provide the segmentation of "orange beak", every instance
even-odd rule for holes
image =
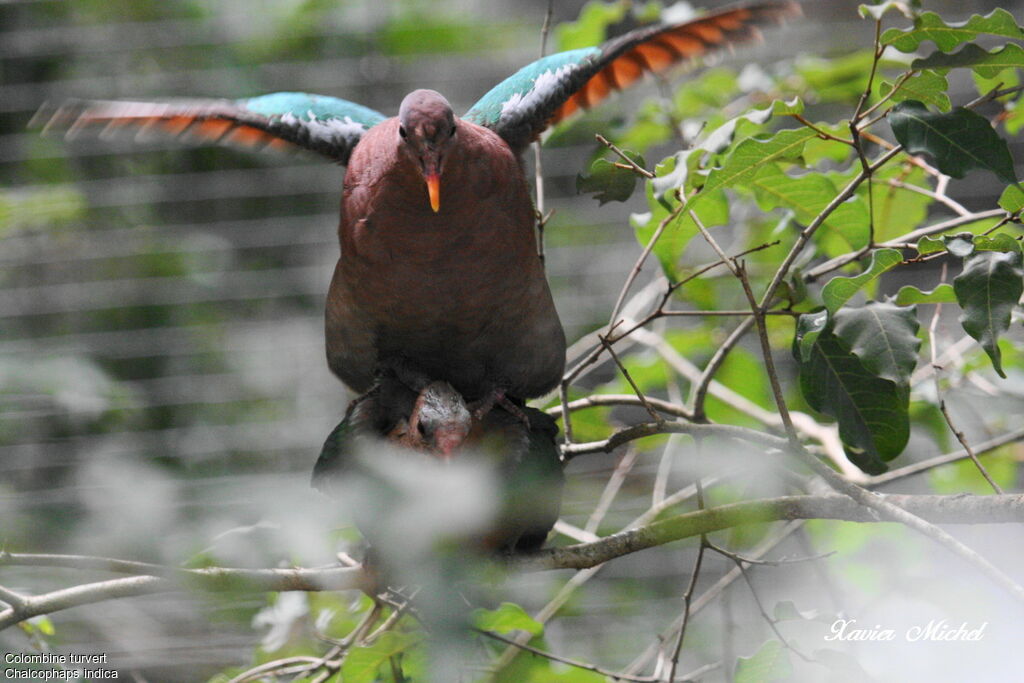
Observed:
[[[439,211],[440,207],[440,178],[438,173],[430,173],[425,176],[431,208],[435,213]]]

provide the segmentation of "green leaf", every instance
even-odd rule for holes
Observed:
[[[85,196],[79,191],[69,185],[51,185],[36,189],[24,189],[0,190],[0,239],[10,233],[27,229],[44,229],[55,230],[60,229],[83,218],[87,207]]]
[[[802,57],[797,60],[796,67],[797,76],[805,82],[808,89],[816,94],[818,102],[855,101],[864,92],[874,58],[873,53],[869,50],[863,50],[853,54],[831,59],[824,59],[816,57]]]
[[[667,197],[676,195],[675,190],[687,186],[687,180],[696,167],[699,160],[699,155],[691,154],[692,150],[683,150],[665,159],[655,167],[655,178],[649,180],[650,188],[653,192],[653,198],[661,202],[663,208],[668,209],[670,204]]]
[[[901,251],[894,249],[878,249],[872,253],[872,259],[869,268],[864,272],[854,277],[834,277],[823,287],[822,296],[826,308],[832,315],[862,288],[869,283],[877,279],[884,273],[903,262]]]
[[[986,251],[1017,252],[1021,250],[1020,244],[1015,238],[1008,234],[1001,233],[990,235],[974,235],[973,242],[975,251]]]
[[[770,409],[773,405],[767,379],[764,374],[762,360],[746,349],[736,347],[724,362],[715,378],[725,385],[733,388],[740,395],[765,409]],[[706,408],[708,417],[715,422],[756,426],[757,422],[730,404],[709,395]]]
[[[472,617],[474,623],[478,628],[503,634],[507,634],[517,630],[526,632],[533,636],[540,636],[544,630],[543,625],[535,620],[518,605],[510,602],[503,602],[497,609],[493,610],[478,609],[474,610]]]
[[[787,654],[781,643],[775,639],[765,642],[750,658],[738,657],[733,683],[772,683],[776,681],[789,681],[792,676],[792,667]]]
[[[397,17],[386,23],[378,34],[377,43],[381,53],[391,56],[431,53],[444,53],[471,52],[479,49],[478,35],[484,34],[490,36],[495,49],[516,45],[519,34],[514,24],[497,22],[486,25],[471,22],[459,17],[445,17],[438,13],[411,13],[406,16]]]
[[[944,69],[964,67],[970,67],[979,75],[986,78],[991,78],[1006,68],[1017,68],[1024,67],[1024,51],[1019,44],[1012,43],[1008,44],[999,49],[990,52],[971,42],[958,52],[951,54],[936,52],[925,58],[915,59],[911,65],[913,69]]]
[[[691,80],[687,81],[685,87],[679,88],[673,98],[673,115],[676,120],[683,120],[707,115],[708,110],[721,110],[740,94],[736,73],[728,68],[721,67],[708,69]],[[663,101],[658,104],[664,107]]]
[[[890,302],[869,302],[866,306],[856,308],[846,307],[836,312],[834,318],[834,332],[860,361],[867,371],[876,376],[893,381],[902,389],[909,392],[909,379],[917,363],[921,341],[917,336],[919,324],[914,306],[898,306]]]
[[[954,495],[968,493],[979,495],[988,495],[992,493],[992,487],[981,475],[976,465],[968,459],[935,468],[929,475],[929,482],[934,493],[945,495]],[[1012,447],[1004,447],[981,456],[982,463],[993,480],[1005,489],[1013,489],[1019,466]]]
[[[904,81],[893,95],[891,99],[896,102],[912,99],[934,106],[941,111],[946,112],[951,109],[951,102],[947,93],[949,87],[947,79],[934,71],[926,70]],[[886,97],[892,90],[895,83],[883,82],[880,88],[880,94]]]
[[[803,102],[799,98],[795,97],[788,101],[775,100],[767,107],[763,109],[755,109],[728,120],[709,133],[696,147],[713,154],[721,152],[731,144],[738,131],[742,129],[740,124],[747,122],[759,127],[775,116],[801,114],[804,110]]]
[[[924,400],[915,400],[910,403],[910,417],[912,428],[928,434],[936,444],[940,452],[948,452],[952,447],[949,427],[938,406],[931,402]]]
[[[578,174],[576,181],[576,188],[578,193],[593,193],[601,205],[610,201],[617,201],[622,202],[628,200],[634,191],[638,176],[633,169],[623,168],[615,163],[604,159],[596,159],[590,167],[590,175]],[[642,156],[624,149],[624,154],[642,168],[646,167]]]
[[[940,50],[947,52],[964,42],[975,39],[979,35],[993,35],[1016,39],[1024,39],[1024,33],[1009,12],[1003,9],[997,9],[985,16],[974,15],[965,22],[957,24],[948,24],[935,12],[923,12],[914,22],[914,27],[908,30],[888,29],[882,34],[880,41],[883,46],[890,46],[902,52],[908,53],[917,51],[921,43],[927,40],[932,40]]]
[[[408,649],[421,640],[421,636],[412,633],[389,631],[384,633],[368,647],[355,647],[350,650],[341,668],[341,679],[348,683],[373,683],[377,678],[378,669],[392,657]]]
[[[810,359],[813,354],[814,348],[822,332],[826,331],[830,322],[830,317],[826,310],[801,315],[798,319],[794,344],[794,356],[798,362],[804,362]]]
[[[622,149],[636,150],[640,153],[646,152],[650,147],[667,142],[672,137],[674,128],[672,119],[661,99],[650,98],[637,106],[631,108],[635,111],[631,117],[624,119],[620,129],[615,129],[613,141]],[[609,124],[599,124],[595,122],[596,130],[588,131],[588,137],[593,138],[593,134],[607,129]],[[550,147],[550,138],[545,144]]]
[[[803,103],[797,98],[787,101],[774,101],[766,108],[749,111],[739,116],[726,120],[706,134],[691,148],[677,153],[673,156],[675,160],[672,172],[663,172],[661,164],[656,171],[655,188],[658,199],[679,188],[692,189],[699,187],[705,183],[707,177],[696,175],[693,171],[702,164],[707,163],[707,158],[727,150],[737,136],[750,135],[761,130],[766,122],[774,116],[785,115],[803,112]],[[741,146],[752,138],[748,137],[742,142]]]
[[[835,165],[841,165],[852,156],[853,150],[851,146],[835,140],[816,137],[809,140],[805,146],[803,158],[808,168],[812,168],[818,165],[823,160],[831,161]],[[819,122],[815,124],[821,130],[839,138],[844,139],[849,136],[849,123],[846,119],[833,124]]]
[[[1001,180],[1008,184],[1016,183],[1013,161],[1006,143],[996,132],[985,118],[967,109],[957,108],[950,113],[936,114],[931,112],[921,103],[914,100],[909,100],[898,104],[890,111],[889,120],[897,140],[910,153],[927,153],[933,157],[939,170],[956,178],[962,178],[968,170],[979,168],[992,171]]]
[[[798,222],[805,226],[811,223],[835,197],[838,190],[830,178],[823,174],[806,174],[794,177],[783,172],[776,163],[764,167],[749,184],[754,190],[759,207],[766,212],[779,206],[792,209]],[[867,244],[869,233],[869,217],[866,203],[861,197],[854,197],[839,206],[828,218],[815,235],[821,239],[839,235],[845,244],[843,252],[862,247]]]
[[[941,252],[946,250],[946,244],[944,240],[925,236],[918,241],[916,248],[920,256]]]
[[[998,201],[1000,207],[1010,213],[1015,213],[1024,209],[1024,190],[1018,185],[1011,184],[1006,187]]]
[[[986,95],[994,90],[1009,87],[1014,87],[1020,84],[1020,79],[1018,69],[1005,69],[988,77],[984,77],[972,70],[971,76],[979,95]]]
[[[27,627],[34,632],[32,635],[54,636],[57,633],[50,617],[45,614],[30,618],[20,624]]]
[[[761,169],[778,161],[791,161],[801,158],[805,142],[816,135],[809,127],[783,130],[769,137],[751,137],[740,142],[724,161],[721,167],[713,169],[709,174],[702,193],[747,182],[753,179]]]
[[[969,233],[959,233],[954,235],[947,235],[942,238],[948,252],[956,256],[964,259],[975,251],[974,242],[974,236]]]
[[[677,279],[677,269],[688,244],[699,231],[688,211],[684,211],[672,224],[666,227],[653,250],[667,276],[673,280]],[[643,214],[633,214],[630,219],[640,244],[645,247],[653,237],[661,221],[667,218],[671,209],[679,205],[676,198],[659,199],[655,189],[658,185],[656,178],[646,184],[646,192],[650,211]],[[723,190],[704,194],[702,202],[691,202],[691,207],[707,228],[725,224],[729,221],[729,203]],[[671,175],[675,173],[675,159],[671,157],[655,171]]]
[[[863,4],[858,7],[858,11],[862,18],[868,18],[869,16],[880,21],[885,14],[892,10],[898,11],[910,20],[914,18],[913,12],[907,4],[898,0],[888,0],[875,5],[871,5]]]
[[[913,286],[909,285],[902,287],[894,298],[894,302],[898,305],[902,306],[926,303],[956,303],[957,301],[954,291],[951,285],[947,284],[941,284],[934,289],[929,291],[923,291]]]
[[[812,409],[836,418],[844,448],[852,463],[869,474],[879,474],[887,469],[886,463],[899,455],[905,447],[909,437],[908,393],[891,380],[879,377],[870,372],[844,341],[832,333],[828,313],[822,312],[799,316],[794,344],[794,355],[800,365],[800,387],[804,398]]]
[[[870,187],[873,205],[874,231],[874,239],[878,242],[886,241],[907,233],[919,226],[926,220],[933,200],[924,194],[891,184],[892,180],[919,187],[927,188],[930,184],[923,170],[915,165],[908,169],[897,164],[890,164],[875,173]],[[866,202],[869,187],[866,182],[858,190],[858,195],[864,197]]]
[[[630,4],[624,0],[609,3],[602,0],[592,0],[581,9],[578,21],[559,24],[555,29],[555,38],[560,51],[564,51],[598,45],[606,39],[606,32],[608,26],[622,20]]]
[[[1024,292],[1024,273],[1020,249],[1011,252],[991,251],[976,251],[965,257],[963,271],[954,279],[953,284],[957,299],[963,311],[960,321],[965,331],[979,342],[990,358],[997,373],[1002,377],[1006,376],[1002,368],[998,336],[1009,328],[1012,310]]]
[[[1024,95],[1016,100],[1007,104],[1005,111],[1005,118],[1002,119],[1003,126],[1008,133],[1012,135],[1017,135],[1024,126]]]

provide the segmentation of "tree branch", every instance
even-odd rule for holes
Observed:
[[[736,503],[678,515],[638,528],[616,533],[595,542],[545,550],[514,561],[518,568],[531,571],[570,568],[581,569],[595,566],[630,553],[671,542],[736,526],[774,521],[804,519],[828,519],[861,522],[891,521],[881,519],[869,509],[844,495],[829,494],[821,496],[790,496]],[[1024,523],[1024,494],[992,496],[885,495],[872,493],[887,504],[893,505],[933,523],[961,524]]]
[[[732,425],[691,423],[675,421],[664,421],[635,424],[617,431],[610,438],[600,441],[563,445],[563,453],[567,459],[586,453],[609,452],[622,445],[634,440],[658,434],[688,434],[695,437],[730,437],[769,448],[784,449],[789,445],[786,439],[748,428]]]
[[[265,591],[307,591],[344,590],[358,588],[365,581],[361,568],[238,569],[234,568],[181,569],[155,566],[162,575],[139,575],[79,585],[35,596],[21,595],[21,604],[0,612],[0,630],[35,616],[52,613],[78,606],[119,598],[180,591],[192,586],[214,592],[230,590]],[[111,561],[106,558],[50,555],[23,555],[7,553],[3,558],[3,564],[9,566],[57,566],[91,570]],[[116,561],[122,572],[137,563]]]
[[[595,542],[545,550],[512,560],[512,566],[520,570],[589,569],[621,556],[663,544],[740,525],[785,520],[810,519],[830,519],[863,522],[883,521],[879,516],[847,496],[830,494],[822,496],[790,496],[730,504],[675,516],[608,536]],[[358,589],[365,580],[361,568],[236,569],[232,568],[182,569],[158,566],[161,571],[175,576],[140,575],[85,584],[34,596],[19,595],[22,604],[0,611],[0,630],[39,615],[118,598],[179,591],[192,587],[214,592],[233,590],[258,591],[307,591]],[[930,522],[944,524],[1024,523],[1024,494],[993,496],[873,495],[886,505],[894,506]],[[47,566],[93,570],[112,561],[106,558],[52,555],[26,555],[5,553],[5,566]],[[131,570],[136,563],[116,561],[121,570]]]
[[[625,405],[643,407],[638,396],[630,394],[594,394],[568,403],[568,410],[572,412],[586,408],[604,406],[621,406]],[[691,412],[684,407],[664,400],[645,396],[647,404],[663,413],[688,420],[692,418]],[[565,413],[561,404],[548,409],[547,413],[555,418],[559,418]]]

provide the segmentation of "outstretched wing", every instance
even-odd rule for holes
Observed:
[[[672,25],[655,25],[634,30],[597,47],[585,48],[551,55],[526,66],[491,90],[465,114],[464,119],[495,130],[518,154],[546,128],[581,109],[587,109],[602,101],[613,91],[628,87],[648,72],[659,73],[674,65],[718,49],[751,40],[759,36],[758,24],[779,23],[786,18],[800,14],[799,4],[788,0],[780,0],[742,6],[710,14],[688,22]]]
[[[55,110],[43,106],[32,122],[46,121],[44,130],[64,130],[69,138],[91,131],[103,136],[131,133],[138,138],[159,134],[250,149],[299,147],[316,152],[345,165],[352,151],[366,130],[386,118],[378,112],[339,98],[295,92],[282,92],[241,100],[179,100],[156,102],[70,100]]]

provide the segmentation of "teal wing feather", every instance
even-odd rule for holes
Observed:
[[[545,126],[558,103],[566,100],[582,86],[601,54],[600,48],[590,47],[550,55],[525,66],[490,90],[463,116],[464,120],[492,129],[504,138],[514,150],[520,150],[535,138],[534,130],[538,124]]]
[[[69,138],[91,130],[105,136],[129,132],[138,139],[154,134],[221,144],[250,149],[300,147],[323,155],[342,164],[346,164],[352,151],[367,129],[386,119],[379,112],[339,98],[295,92],[282,92],[241,100],[224,100],[112,101],[70,100],[54,111],[44,105],[33,121],[46,121],[45,130],[64,130]]]
[[[355,452],[362,428],[356,416],[349,414],[334,428],[325,441],[313,470],[311,482],[313,488],[332,496],[340,477],[353,466],[355,459]]]
[[[758,25],[778,22],[800,13],[799,4],[788,0],[778,0],[736,7],[709,14],[688,22],[668,25],[659,24],[637,29],[596,47],[580,49],[551,55],[526,66],[491,90],[465,114],[464,119],[495,130],[518,155],[547,128],[580,110],[594,106],[614,91],[624,89],[638,80],[646,73],[660,73],[675,65],[723,47],[729,47],[759,37]]]
[[[399,425],[406,425],[419,395],[394,377],[381,377],[373,389],[351,402],[342,421],[336,426],[326,439],[314,468],[312,479],[313,487],[328,495],[335,495],[347,475],[359,469],[359,452],[375,447],[388,440],[395,441]]]

